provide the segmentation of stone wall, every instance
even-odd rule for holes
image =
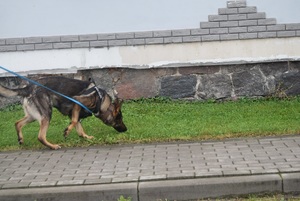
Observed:
[[[119,97],[126,99],[146,98],[158,96],[169,97],[176,99],[191,99],[198,100],[221,99],[233,99],[241,97],[256,97],[274,95],[284,94],[289,95],[299,95],[300,91],[300,62],[281,61],[279,62],[259,63],[245,64],[219,65],[192,67],[164,68],[136,70],[137,69],[101,69],[89,71],[80,71],[78,75],[83,79],[93,78],[100,87],[107,89],[111,92],[114,88],[118,93]]]
[[[68,77],[85,80],[92,78],[98,86],[106,90],[112,95],[114,90],[116,90],[120,98],[127,99],[149,98],[159,96],[177,99],[202,100],[234,100],[243,97],[261,97],[273,95],[278,96],[294,96],[300,94],[300,61],[281,61],[279,62],[253,63],[249,64],[216,65],[206,66],[169,68],[141,69],[115,68],[111,68],[88,70],[82,70],[75,74],[67,74]],[[24,84],[24,81],[13,77],[8,78],[0,78],[0,84],[12,87],[16,87]],[[9,99],[4,98],[0,98],[0,107],[21,100],[13,98]],[[45,75],[35,75],[30,78],[34,78]]]

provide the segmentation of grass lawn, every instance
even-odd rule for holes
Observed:
[[[290,195],[287,195],[277,194],[275,195],[250,195],[239,198],[233,198],[215,199],[199,199],[196,201],[299,201],[300,199],[300,197],[294,197]],[[131,198],[126,198],[122,196],[117,200],[120,201],[131,201]],[[166,201],[170,201],[167,199],[163,200]]]
[[[274,99],[263,99],[255,100],[243,99],[234,102],[230,101],[226,102],[202,102],[172,101],[167,99],[158,98],[154,99],[143,99],[136,101],[127,101],[122,105],[123,119],[129,131],[120,134],[112,128],[105,125],[98,119],[94,117],[86,118],[82,123],[87,134],[93,135],[96,139],[88,140],[79,138],[74,128],[67,139],[64,139],[63,132],[68,125],[70,121],[67,117],[63,116],[56,110],[54,110],[53,117],[48,131],[47,138],[50,142],[59,144],[64,147],[86,146],[100,144],[160,142],[180,140],[190,140],[221,139],[233,137],[241,137],[292,134],[300,133],[300,98],[294,98],[282,100]],[[37,149],[46,149],[37,139],[39,127],[37,122],[31,123],[23,128],[24,140],[24,145],[18,145],[16,132],[14,126],[15,121],[23,117],[23,110],[21,106],[17,105],[0,110],[0,114],[2,121],[0,125],[0,150]]]

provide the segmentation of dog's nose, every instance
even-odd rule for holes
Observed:
[[[126,132],[127,131],[127,127],[124,125],[120,126],[118,126],[114,127],[116,131],[117,130],[119,132]]]

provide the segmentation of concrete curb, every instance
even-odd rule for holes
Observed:
[[[247,176],[205,178],[198,179],[166,181],[142,182],[139,186],[139,199],[143,201],[164,200],[166,199],[171,200],[188,200],[208,198],[214,198],[228,196],[232,196],[252,194],[261,193],[276,193],[281,192],[282,188],[282,184],[280,176],[275,174],[273,175]]]
[[[6,189],[0,190],[0,200],[5,201],[19,200],[21,201],[44,200],[59,201],[57,200],[71,201],[82,200],[89,201],[96,200],[111,201],[115,200],[116,201],[122,196],[126,198],[131,197],[132,201],[173,200],[188,200],[210,198],[216,198],[232,196],[237,196],[253,194],[270,193],[300,193],[300,173],[288,173],[286,174],[270,174],[246,176],[218,177],[175,180],[163,180],[136,182],[109,184],[97,185],[84,185],[72,186],[16,189]]]
[[[286,174],[283,174],[281,175],[283,180],[283,192],[286,193],[300,193],[300,173],[290,173]]]
[[[0,190],[0,201],[27,201],[40,200],[63,201],[90,201],[94,200],[101,201],[116,201],[122,196],[127,197],[131,197],[133,201],[136,201],[138,193],[137,190],[137,183],[121,183],[117,184],[113,184],[93,185],[83,185],[73,186],[36,188],[18,189],[14,189]]]

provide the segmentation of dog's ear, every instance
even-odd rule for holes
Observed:
[[[112,115],[117,116],[121,109],[122,103],[123,105],[123,100],[118,98],[116,99],[115,99],[114,103],[115,109],[114,110],[114,114]]]
[[[90,80],[88,81],[95,84],[95,82],[93,78],[91,77],[87,80]]]

